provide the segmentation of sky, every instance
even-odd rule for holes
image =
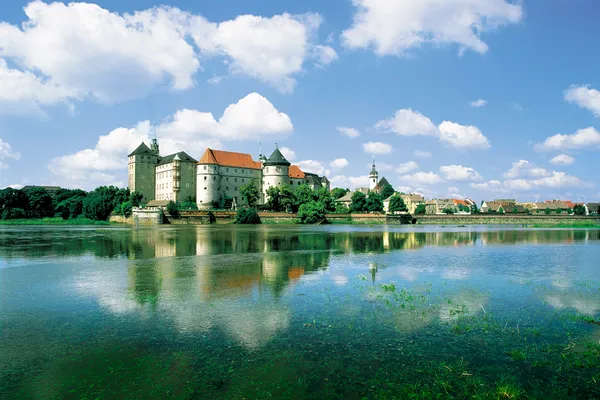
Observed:
[[[277,143],[289,160],[309,172],[328,175],[333,187],[366,187],[373,156],[378,170],[399,191],[423,193],[426,197],[466,197],[474,199],[516,198],[522,201],[557,199],[600,201],[600,53],[598,49],[600,6],[596,0],[318,0],[209,1],[173,0],[167,2],[108,0],[95,3],[51,3],[10,0],[0,8],[0,187],[37,184],[89,189],[102,185],[127,186],[127,154],[156,133],[163,155],[183,150],[198,160],[207,147],[250,153],[257,159],[260,150],[269,155]]]

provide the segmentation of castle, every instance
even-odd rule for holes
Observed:
[[[258,203],[264,205],[267,201],[267,190],[271,187],[280,187],[288,184],[293,188],[306,184],[314,190],[323,187],[330,191],[330,182],[326,177],[302,171],[299,166],[291,164],[283,155],[277,146],[269,158],[261,154],[256,162],[250,154],[216,150],[208,148],[198,162],[183,151],[163,157],[160,156],[158,143],[155,137],[150,147],[142,142],[128,157],[128,187],[133,192],[141,193],[145,202],[152,200],[181,202],[194,197],[199,208],[207,208],[224,198],[232,198],[237,206],[246,205],[247,201],[241,193],[239,189],[252,181],[261,194]]]

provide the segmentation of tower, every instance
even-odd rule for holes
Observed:
[[[143,195],[143,202],[154,200],[155,196],[156,184],[155,168],[159,160],[158,145],[155,137],[153,145],[156,144],[156,151],[149,148],[143,141],[133,152],[128,155],[128,184],[129,190]]]
[[[213,202],[219,201],[220,197],[220,190],[221,178],[219,175],[219,165],[213,152],[209,147],[203,155],[197,165],[196,198],[197,206],[209,206]]]
[[[266,194],[269,187],[281,186],[290,183],[289,172],[290,162],[285,159],[276,143],[276,148],[268,159],[263,162],[263,176],[264,180],[263,187],[264,200],[266,201],[267,197]]]
[[[175,196],[174,196],[176,200],[180,200],[178,195],[181,188],[181,159],[177,153],[173,159],[173,191],[175,192]]]
[[[372,169],[369,175],[369,188],[371,191],[374,190],[377,185],[378,181],[378,173],[375,166],[375,160],[373,156],[373,160]]]

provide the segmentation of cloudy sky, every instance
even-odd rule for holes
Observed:
[[[94,3],[51,3],[11,0],[0,9],[0,185],[51,184],[89,189],[102,184],[126,185],[126,154],[156,131],[163,155],[182,149],[198,159],[207,146],[258,155],[260,143],[269,154],[276,141],[290,159],[308,171],[327,174],[335,186],[352,187],[366,185],[373,154],[379,170],[397,189],[419,191],[428,196],[465,196],[477,199],[514,196],[523,200],[554,198],[593,200],[600,199],[600,82],[597,40],[600,35],[600,6],[596,0],[400,0],[210,1],[172,0],[168,2],[107,0]]]

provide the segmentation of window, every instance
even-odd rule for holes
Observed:
[[[236,188],[233,190],[237,191],[238,189],[238,187],[234,187]]]
[[[226,168],[226,172],[229,172],[229,168]]]
[[[237,182],[237,178],[235,178],[235,182]]]
[[[205,182],[207,179],[206,175],[204,178]]]
[[[204,190],[207,190],[207,187],[204,187]]]
[[[226,179],[227,183],[229,180],[228,176]]]
[[[238,172],[236,168],[234,172],[237,173]]]
[[[243,170],[242,168],[242,174],[246,173],[245,172],[244,168]]]
[[[229,191],[229,187],[226,187],[226,191]]]
[[[205,164],[204,169],[205,170],[207,170],[207,166]]]
[[[216,181],[216,177],[213,177],[213,181]]]

